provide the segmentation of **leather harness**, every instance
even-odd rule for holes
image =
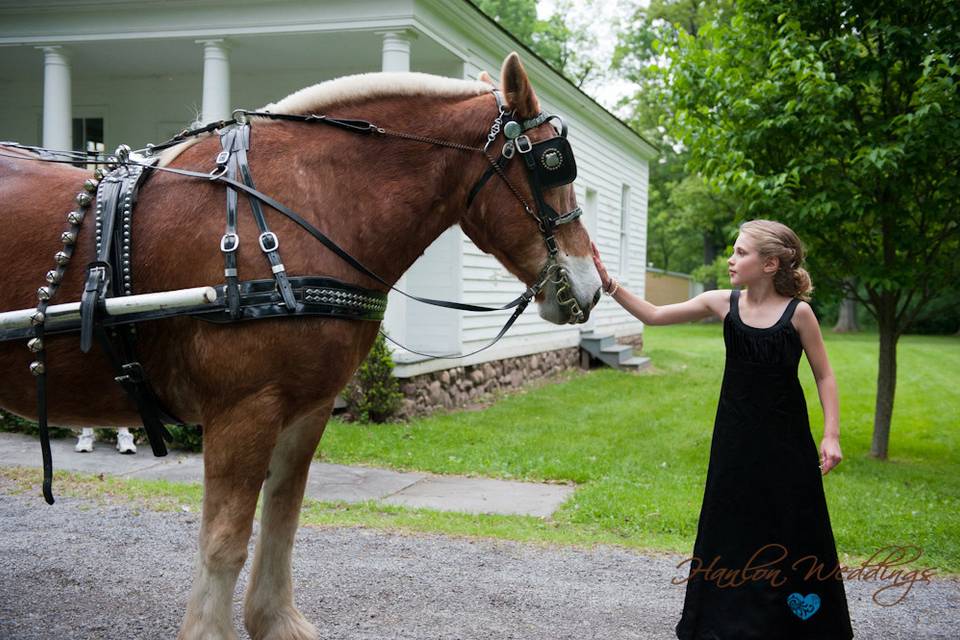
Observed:
[[[52,505],[52,467],[46,406],[46,361],[43,341],[46,334],[80,330],[81,351],[88,352],[95,336],[113,364],[117,379],[137,407],[155,456],[167,455],[165,441],[171,438],[163,424],[184,424],[164,406],[152,389],[136,354],[136,322],[188,314],[206,321],[225,323],[272,317],[315,316],[381,321],[386,307],[387,293],[358,287],[327,277],[288,277],[279,252],[279,239],[267,226],[262,204],[292,220],[351,266],[396,292],[423,303],[470,311],[497,311],[515,307],[515,311],[491,343],[467,354],[425,355],[434,358],[463,358],[490,347],[500,339],[548,281],[556,285],[558,302],[569,310],[572,322],[581,321],[585,315],[572,295],[569,277],[557,260],[556,226],[574,221],[583,213],[579,207],[561,216],[544,200],[543,189],[570,183],[576,178],[576,167],[563,124],[559,136],[533,144],[524,133],[558,117],[546,114],[522,121],[505,108],[501,93],[494,89],[498,112],[483,148],[385,129],[365,121],[238,110],[231,120],[211,123],[147,148],[145,158],[134,156],[125,144],[103,162],[109,171],[98,169],[77,196],[78,209],[68,214],[69,229],[60,236],[65,248],[55,256],[57,268],[47,273],[47,285],[38,290],[39,303],[30,328],[0,330],[0,341],[32,337],[28,345],[37,355],[30,368],[38,382],[38,413],[44,469],[43,493],[46,501]],[[247,160],[251,135],[250,117],[321,123],[360,134],[402,138],[439,146],[483,153],[491,165],[468,193],[467,208],[492,175],[498,174],[528,214],[536,219],[548,251],[548,260],[535,283],[509,304],[496,308],[418,297],[394,288],[291,209],[256,189]],[[133,294],[131,235],[134,206],[140,186],[156,170],[223,183],[226,188],[226,228],[219,245],[225,261],[224,284],[216,286],[217,304],[194,308],[150,311],[124,316],[108,316],[103,309],[106,297]],[[97,259],[89,265],[81,300],[80,322],[47,326],[45,311],[62,278],[95,190]],[[247,196],[260,233],[258,242],[271,266],[273,280],[239,281],[236,253],[240,240],[237,229],[237,205],[240,191]],[[220,130],[221,151],[216,158],[216,169],[209,173],[157,166],[155,153],[201,134]],[[522,155],[537,209],[530,206],[504,173],[513,156]],[[497,160],[487,152],[502,130],[505,140]],[[43,153],[49,150],[15,144],[10,145]],[[50,162],[77,162],[80,158],[63,160],[32,158]]]

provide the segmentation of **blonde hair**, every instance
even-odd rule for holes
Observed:
[[[761,257],[777,257],[779,262],[779,268],[773,277],[773,283],[776,291],[781,295],[810,302],[810,292],[814,291],[808,272],[803,267],[805,252],[803,245],[793,230],[779,222],[761,219],[748,221],[740,225],[739,231],[752,239],[758,252]]]

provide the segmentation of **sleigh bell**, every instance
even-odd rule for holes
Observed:
[[[77,236],[75,232],[69,231],[64,231],[61,236],[61,242],[65,245],[70,246],[75,244]]]
[[[50,284],[58,284],[62,278],[62,274],[57,270],[51,270],[46,273],[45,280]]]
[[[64,266],[68,264],[70,260],[70,255],[63,251],[58,251],[54,257],[55,262],[60,266]]]
[[[37,289],[37,296],[38,300],[43,301],[48,301],[51,297],[52,293],[51,288],[47,286],[44,286]]]
[[[94,179],[90,178],[84,181],[84,188],[88,193],[92,193],[96,191],[98,186],[98,181]]]
[[[43,363],[38,361],[35,361],[30,364],[29,368],[31,373],[35,376],[39,376],[45,374],[45,367]]]
[[[86,192],[79,192],[76,196],[76,202],[82,207],[88,206],[92,200],[91,195]]]
[[[84,215],[83,211],[72,211],[68,213],[67,218],[68,223],[72,225],[80,225],[84,219]]]
[[[42,351],[44,347],[42,338],[34,338],[29,340],[27,344],[28,348],[31,352],[37,352]]]

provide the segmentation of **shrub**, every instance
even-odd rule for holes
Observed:
[[[393,375],[394,362],[383,334],[379,334],[370,351],[347,387],[345,396],[349,405],[348,411],[351,417],[366,422],[385,422],[396,413],[400,406],[403,396],[399,389],[398,381]]]
[[[167,425],[167,428],[173,438],[173,446],[178,449],[195,452],[202,452],[202,427],[195,425],[185,425],[183,426]]]
[[[15,432],[39,437],[39,427],[37,423],[4,411],[0,408],[0,431]],[[70,428],[50,427],[49,431],[51,439],[71,437],[77,435]]]

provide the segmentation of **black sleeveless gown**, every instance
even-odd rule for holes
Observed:
[[[715,422],[704,495],[692,561],[680,568],[688,575],[683,613],[675,631],[680,640],[849,640],[853,635],[819,468],[819,453],[810,431],[806,403],[797,373],[802,350],[800,337],[790,321],[799,300],[792,300],[777,323],[767,329],[745,325],[738,315],[739,290],[733,290],[724,324],[726,364]]]

